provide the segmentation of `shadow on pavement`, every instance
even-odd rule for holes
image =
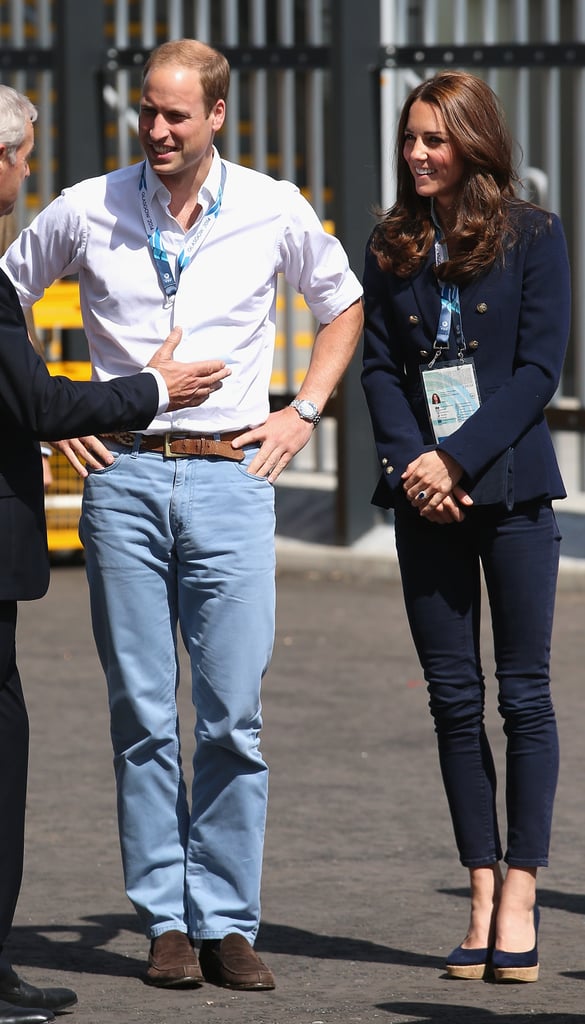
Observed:
[[[17,962],[21,953],[29,965],[54,970],[81,970],[86,973],[133,977],[142,976],[145,960],[118,954],[104,948],[124,932],[142,935],[138,920],[133,914],[84,917],[81,924],[63,925],[53,924],[15,927],[11,936],[11,952]],[[416,953],[346,936],[320,934],[295,927],[262,921],[256,947],[262,954],[282,954],[327,960],[396,965],[440,969],[444,964],[443,958]]]
[[[512,1024],[573,1024],[584,1019],[582,1014],[550,1013],[517,1013],[507,1010],[504,1014],[471,1006],[439,1004],[391,1002],[378,1004],[377,1008],[390,1013],[396,1013],[422,1024],[438,1022],[448,1022],[448,1024],[495,1024],[505,1022]]]

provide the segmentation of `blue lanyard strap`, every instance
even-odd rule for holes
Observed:
[[[160,231],[153,218],[147,194],[146,160],[142,166],[139,184],[140,205],[148,241],[152,256],[159,280],[169,302],[176,294],[181,273],[186,269],[217,218],[221,209],[226,173],[225,164],[221,164],[221,181],[216,199],[203,218],[198,229],[181,250],[177,259],[177,280],[175,280],[161,236]]]
[[[429,366],[430,369],[444,352],[448,350],[452,323],[454,328],[459,358],[463,359],[465,348],[465,342],[462,325],[459,291],[458,286],[439,281],[440,287],[441,306],[435,340],[433,346],[435,354]],[[441,229],[436,219],[433,207],[430,208],[436,234],[435,243],[435,264],[439,266],[448,259],[448,253]]]
[[[159,278],[166,295],[170,298],[176,294],[177,288],[176,282],[169,263],[168,256],[162,242],[158,226],[153,233],[147,237],[151,249],[152,255]],[[181,269],[179,262],[179,274]]]
[[[435,342],[435,348],[447,349],[449,346],[449,339],[452,320],[454,320],[456,334],[460,323],[460,313],[459,292],[457,286],[441,283],[441,308]]]

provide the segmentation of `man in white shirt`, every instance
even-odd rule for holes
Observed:
[[[99,379],[132,372],[175,325],[184,331],[174,358],[220,360],[231,372],[202,406],[156,417],[144,433],[74,440],[65,445],[72,463],[89,462],[81,522],[90,590],[94,633],[109,687],[121,843],[127,891],[151,940],[146,980],[160,986],[196,985],[205,980],[236,989],[273,989],[273,974],[253,950],[260,917],[260,888],[268,771],[259,749],[261,679],[270,661],[274,635],[274,480],[308,440],[356,348],[362,325],[361,288],[338,241],[327,233],[296,187],[222,160],[212,142],[225,117],[230,66],[221,54],[192,39],[160,45],[145,66],[139,130],[145,162],[69,188],[44,211],[9,250],[4,263],[25,305],[34,303],[54,278],[77,272],[94,375]],[[308,372],[295,405],[270,415],[269,390],[275,335],[276,281],[279,273],[303,294],[319,324]],[[195,778],[190,810],[181,769],[177,708],[177,624],[190,656],[196,721]]]
[[[174,330],[143,371],[106,382],[76,382],[51,374],[30,343],[22,308],[12,283],[0,270],[0,1024],[44,1024],[78,1001],[75,991],[65,988],[42,988],[29,984],[14,971],[4,947],[11,931],[23,873],[29,741],[28,713],[16,657],[17,603],[42,598],[49,584],[49,561],[44,510],[44,494],[39,437],[62,438],[72,432],[145,427],[157,413],[202,404],[229,372],[221,361],[174,362],[173,353],[182,332]],[[0,218],[11,215],[19,192],[29,173],[29,161],[34,143],[34,123],[38,113],[29,98],[0,83]]]

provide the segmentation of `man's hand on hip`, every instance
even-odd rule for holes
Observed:
[[[264,477],[273,483],[293,458],[308,442],[314,430],[312,423],[302,420],[294,409],[288,407],[271,414],[262,426],[246,430],[232,442],[232,447],[239,449],[247,445],[257,444],[261,447],[248,467],[248,474]]]

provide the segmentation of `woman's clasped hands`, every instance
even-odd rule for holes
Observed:
[[[465,517],[464,507],[473,506],[473,500],[459,484],[464,471],[458,462],[446,453],[434,450],[423,453],[410,463],[402,475],[404,493],[411,504],[422,516],[432,522],[442,524],[462,522]]]

